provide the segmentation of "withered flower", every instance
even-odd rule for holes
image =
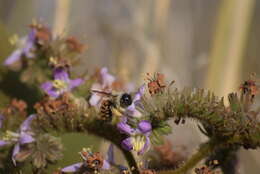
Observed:
[[[69,98],[67,93],[62,94],[64,95],[59,96],[61,97],[54,99],[49,98],[51,97],[46,96],[42,101],[38,102],[34,105],[34,107],[37,111],[37,113],[42,113],[51,114],[59,112],[60,113],[64,113],[75,108],[74,104],[71,102]]]
[[[71,36],[70,38],[69,36],[66,40],[66,44],[68,45],[69,49],[70,49],[75,52],[80,53],[81,53],[85,50],[86,46],[78,41],[76,38]]]
[[[33,29],[34,31],[35,29],[35,33],[37,44],[41,45],[45,44],[45,43],[50,41],[52,37],[50,30],[47,27],[40,23],[35,23],[28,26]]]
[[[213,171],[213,168],[217,165],[219,164],[217,160],[212,160],[214,161],[210,161],[208,166],[205,165],[201,166],[203,167],[195,168],[195,173],[198,174],[215,174],[219,173],[217,171]]]
[[[26,108],[27,110],[27,105],[25,101],[17,99],[12,99],[9,105],[9,106],[6,107],[4,111],[5,114],[8,115],[13,114],[17,112],[21,115],[23,116],[27,115]]]
[[[85,166],[91,169],[96,170],[101,169],[103,165],[103,158],[99,152],[94,152],[96,153],[90,154],[92,155],[88,154],[84,157],[86,157]]]
[[[257,81],[256,76],[255,72],[254,74],[253,72],[250,76],[249,80],[247,80],[242,84],[241,84],[239,89],[242,91],[242,94],[246,95],[251,97],[251,102],[254,98],[256,94],[257,95],[259,92],[259,86],[257,86],[256,81]]]
[[[148,77],[147,79],[149,80],[148,86],[149,92],[151,95],[158,94],[156,93],[162,92],[162,91],[166,86],[166,84],[164,80],[165,79],[164,75],[160,73],[157,73],[153,76],[155,77],[151,77],[149,73],[147,73]]]
[[[251,95],[252,100],[255,96],[255,95],[259,93],[259,89],[257,85],[256,86],[256,81],[252,80],[248,80],[244,82],[240,87],[241,91],[242,89],[243,94],[247,94]]]
[[[89,171],[93,171],[106,170],[110,169],[110,161],[109,159],[111,154],[110,153],[110,148],[109,147],[107,160],[103,159],[102,155],[98,152],[93,153],[89,148],[83,148],[83,149],[80,153],[83,162],[76,163],[72,165],[66,167],[62,169],[62,172],[66,173],[69,172],[75,172],[84,171],[82,172]]]
[[[210,168],[206,166],[203,166],[199,168],[195,168],[195,173],[198,174],[215,174]]]

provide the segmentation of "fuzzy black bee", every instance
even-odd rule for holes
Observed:
[[[100,118],[105,121],[111,121],[112,119],[113,114],[116,115],[122,115],[122,112],[124,109],[132,104],[132,97],[131,95],[127,93],[123,93],[122,95],[115,95],[111,93],[103,92],[105,91],[99,91],[93,90],[91,91],[99,94],[105,97],[106,98],[102,100],[100,107]]]

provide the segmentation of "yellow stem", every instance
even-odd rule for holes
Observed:
[[[230,92],[238,89],[240,71],[244,53],[246,46],[246,42],[248,37],[250,24],[254,8],[255,0],[222,0],[217,21],[215,37],[213,39],[213,43],[211,52],[209,57],[211,62],[208,72],[208,76],[206,82],[206,87],[213,91],[217,94],[221,96],[225,95]]]

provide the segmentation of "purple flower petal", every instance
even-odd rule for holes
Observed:
[[[10,144],[10,142],[6,141],[0,140],[0,147],[3,146]]]
[[[114,159],[114,148],[113,144],[110,144],[109,148],[108,149],[107,154],[106,161],[111,164],[115,164]]]
[[[101,96],[98,95],[94,93],[95,94],[92,94],[91,98],[89,100],[90,105],[93,106],[97,106],[99,103],[101,99]]]
[[[67,82],[69,82],[70,81],[68,72],[64,69],[62,68],[56,68],[54,71],[54,79],[57,80],[61,80]]]
[[[152,128],[151,123],[150,122],[146,120],[143,120],[139,122],[138,127],[138,128],[141,132],[141,133],[145,134],[149,132],[151,132]]]
[[[129,151],[133,149],[133,145],[132,142],[131,137],[124,139],[121,143],[121,145],[124,149]]]
[[[79,78],[78,79],[70,80],[70,87],[68,88],[72,89],[82,84],[83,83],[83,79]]]
[[[139,100],[140,102],[142,96],[144,95],[145,89],[145,85],[142,85],[139,89],[137,93],[136,93],[132,103],[131,105],[127,107],[126,114],[133,117],[140,117],[142,116],[141,112],[136,109],[136,107],[139,103]]]
[[[12,155],[12,160],[15,166],[16,166],[16,161],[15,159],[16,153],[17,155],[20,151],[20,145],[18,142],[14,147]]]
[[[100,72],[102,79],[102,88],[109,87],[110,87],[115,80],[115,77],[108,73],[108,69],[105,67],[103,67],[100,71]]]
[[[54,89],[54,88],[50,90],[46,93],[53,98],[56,98],[58,97],[63,93],[59,91]]]
[[[140,155],[144,154],[150,147],[151,142],[150,141],[149,137],[147,135],[146,137],[146,141],[143,147],[137,154]]]
[[[103,160],[103,164],[102,169],[105,170],[109,170],[111,168],[110,164],[107,160]]]
[[[131,105],[127,107],[126,112],[126,113],[128,116],[137,117],[138,118],[142,116],[141,112],[137,110],[135,105],[133,102]]]
[[[72,165],[66,167],[61,170],[63,172],[76,172],[82,167],[83,163],[82,162],[80,163],[76,163]]]
[[[22,50],[18,49],[13,52],[12,53],[4,62],[4,66],[5,64],[7,66],[12,64],[20,59],[22,55]]]
[[[30,143],[36,140],[29,134],[22,132],[21,131],[19,142],[21,144],[25,144]]]
[[[117,125],[117,129],[122,133],[124,133],[130,135],[134,133],[135,132],[135,128],[134,130],[131,126],[124,122],[119,122]]]
[[[54,88],[52,82],[46,82],[42,84],[41,87],[48,95],[54,98],[56,98],[60,95],[58,91]]]
[[[47,92],[48,91],[52,89],[53,87],[53,86],[52,82],[46,82],[42,84],[41,87],[43,90]]]
[[[27,40],[29,42],[34,42],[36,38],[36,36],[37,30],[34,28],[32,28],[28,35]]]
[[[36,116],[35,114],[32,114],[21,124],[20,129],[21,132],[29,131],[30,129],[30,125],[32,121]]]
[[[32,52],[35,48],[36,31],[35,29],[32,29],[28,35],[27,38],[25,45],[23,49],[23,54],[28,58],[33,58],[34,56],[34,54]]]
[[[133,101],[133,103],[142,99],[140,98],[144,95],[145,91],[145,85],[142,85],[139,89],[137,93],[135,95]]]

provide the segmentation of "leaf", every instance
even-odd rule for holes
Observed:
[[[164,140],[163,142],[163,136],[161,136],[159,132],[157,131],[159,130],[153,130],[152,134],[150,138],[152,142],[152,144],[159,145],[163,144]]]

